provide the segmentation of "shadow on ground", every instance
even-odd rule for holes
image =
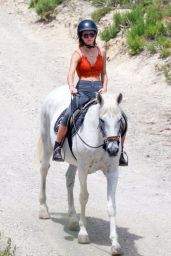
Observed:
[[[96,245],[107,246],[111,246],[111,243],[109,237],[109,222],[105,220],[97,218],[89,217],[87,217],[87,229],[91,243]],[[129,256],[142,256],[142,255],[138,253],[135,243],[138,240],[144,238],[142,237],[137,235],[129,232],[128,228],[118,227],[117,229],[119,238],[119,242],[122,248],[124,255]],[[56,223],[63,225],[65,234],[64,239],[71,241],[75,240],[78,236],[78,232],[69,230],[67,225],[68,223],[68,215],[63,213],[51,213],[51,220]]]

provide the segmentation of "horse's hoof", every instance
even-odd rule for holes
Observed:
[[[78,243],[83,244],[89,244],[90,242],[88,235],[78,235]]]
[[[79,225],[78,221],[70,221],[68,225],[69,230],[74,231],[79,231],[80,228]]]
[[[112,256],[116,256],[119,255],[117,256],[122,255],[121,247],[120,246],[118,247],[112,246],[111,249],[111,254]]]
[[[49,219],[50,217],[47,207],[42,206],[44,207],[42,207],[41,205],[39,212],[39,219]]]

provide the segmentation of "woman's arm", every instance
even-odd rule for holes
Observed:
[[[103,59],[103,69],[101,73],[101,75],[102,85],[103,85],[101,90],[99,91],[102,93],[107,91],[108,79],[106,68],[106,52],[102,50],[101,51]]]
[[[74,52],[71,58],[70,65],[70,66],[67,79],[70,91],[72,94],[76,94],[77,92],[77,90],[74,85],[74,79],[76,68],[80,59],[79,53],[75,52]]]

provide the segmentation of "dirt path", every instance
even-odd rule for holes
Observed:
[[[70,55],[76,46],[76,42],[71,39],[68,45],[69,31],[63,27],[56,24],[52,27],[42,25],[32,22],[27,10],[23,13],[9,12],[11,6],[0,4],[0,114],[1,118],[0,127],[0,164],[1,168],[0,183],[0,230],[7,236],[11,236],[17,247],[17,255],[28,256],[73,256],[77,255],[100,256],[109,255],[110,243],[108,236],[108,220],[106,208],[106,181],[101,173],[94,174],[89,177],[89,187],[90,197],[87,208],[88,224],[88,229],[92,243],[88,245],[78,245],[77,240],[77,233],[68,231],[66,218],[67,206],[64,174],[67,164],[57,164],[53,163],[48,176],[47,194],[50,211],[52,218],[46,221],[38,220],[39,170],[39,166],[36,159],[36,145],[39,134],[39,124],[40,106],[45,96],[55,87],[66,83],[66,76],[69,64]],[[123,107],[129,115],[129,130],[126,148],[129,155],[129,167],[120,169],[120,177],[117,194],[117,220],[119,239],[125,255],[130,256],[169,256],[171,251],[171,200],[170,196],[171,142],[171,87],[167,86],[162,78],[154,73],[154,64],[158,62],[156,56],[150,59],[144,56],[130,59],[126,56],[108,63],[108,70],[110,81],[110,90],[117,92],[122,91],[125,97]],[[77,211],[79,212],[78,196],[79,192],[78,180],[76,180],[75,194]]]

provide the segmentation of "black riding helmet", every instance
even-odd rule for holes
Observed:
[[[88,20],[84,20],[80,22],[77,29],[77,33],[79,38],[79,45],[81,46],[85,45],[89,48],[94,48],[96,45],[96,41],[95,39],[94,44],[93,46],[89,45],[86,45],[82,39],[81,36],[83,31],[89,31],[87,30],[95,31],[96,35],[98,33],[98,29],[96,23],[92,20],[86,19]]]
[[[97,34],[98,32],[98,30],[95,22],[91,20],[87,20],[89,19],[85,20],[84,20],[80,22],[77,29],[77,33],[78,35],[82,32],[87,30],[91,30],[96,32]]]

